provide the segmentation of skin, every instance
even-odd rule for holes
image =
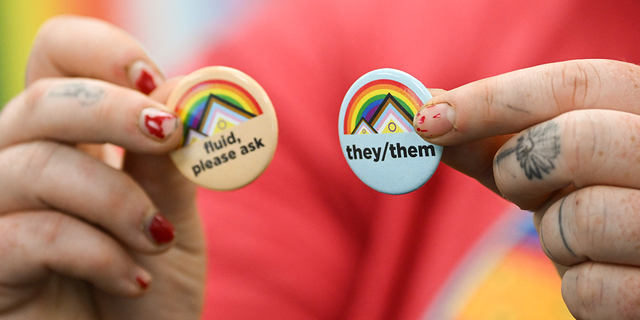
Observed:
[[[455,111],[453,129],[430,136],[422,135],[428,141],[446,146],[442,159],[449,165],[469,175],[522,208],[534,211],[534,220],[539,232],[543,250],[556,265],[562,278],[562,294],[568,309],[578,319],[640,319],[640,223],[637,218],[640,207],[640,183],[637,178],[640,170],[640,138],[638,134],[640,126],[640,67],[628,63],[605,60],[579,60],[539,66],[478,81],[447,92],[439,92],[426,106],[447,102]]]
[[[117,28],[97,20],[73,17],[60,17],[47,22],[40,30],[32,50],[26,74],[26,89],[7,104],[0,115],[0,201],[0,318],[8,319],[199,319],[202,308],[205,262],[204,240],[195,203],[195,187],[180,175],[166,155],[180,143],[181,128],[161,140],[139,128],[138,119],[141,110],[149,107],[170,112],[163,104],[177,81],[164,82],[162,75],[135,40]],[[141,60],[160,81],[159,86],[149,97],[135,90],[135,81],[128,74],[128,67]],[[175,238],[170,243],[156,244],[147,228],[154,214],[161,214],[175,226]],[[126,152],[114,151],[114,145],[121,146]]]

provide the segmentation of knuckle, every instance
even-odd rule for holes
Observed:
[[[595,270],[595,264],[591,263],[586,263],[574,269],[575,277],[575,296],[573,299],[569,299],[570,303],[567,305],[572,312],[580,318],[584,318],[595,313],[603,305],[604,293],[604,279],[601,274]]]
[[[35,81],[26,88],[25,93],[25,101],[22,111],[28,114],[33,114],[35,109],[39,106],[40,102],[45,95],[46,92],[48,91],[52,84],[52,80],[44,78]]]
[[[561,116],[563,119],[563,132],[561,144],[567,169],[572,175],[577,177],[575,182],[579,188],[581,182],[576,174],[585,171],[599,170],[607,158],[598,156],[600,154],[606,154],[606,150],[600,150],[603,148],[609,148],[610,135],[607,130],[598,130],[599,122],[595,115],[591,112],[576,111],[566,113]]]
[[[606,239],[607,213],[608,208],[607,199],[604,195],[595,188],[585,188],[576,192],[572,203],[573,207],[575,226],[575,230],[573,234],[578,236],[577,242],[579,247],[585,251],[589,251],[602,246]]]
[[[0,257],[8,257],[14,250],[18,249],[23,246],[19,241],[16,233],[20,228],[16,219],[10,219],[5,218],[0,220]]]
[[[83,266],[88,272],[97,273],[110,273],[114,266],[114,262],[116,259],[115,254],[109,250],[103,249],[93,251],[93,253]]]
[[[72,219],[62,214],[50,214],[43,217],[44,221],[40,224],[39,229],[41,240],[43,241],[44,247],[49,247],[55,244],[60,237],[65,234],[65,232],[68,228]]]
[[[597,68],[590,61],[568,61],[558,65],[559,71],[550,73],[552,85],[552,94],[558,106],[561,110],[571,110],[590,105],[600,96],[601,86],[600,76]],[[561,80],[556,82],[556,77]]]
[[[92,80],[89,84],[94,92],[103,91],[98,100],[97,98],[97,102],[95,110],[96,114],[96,118],[101,119],[108,119],[112,118],[114,113],[118,113],[115,109],[116,101],[119,101],[117,97],[121,94],[121,90],[114,90],[114,88],[108,84],[101,84],[95,83]],[[101,89],[96,89],[99,87],[104,87]]]
[[[25,178],[36,186],[41,185],[40,180],[46,176],[46,172],[53,166],[57,158],[57,154],[61,151],[62,145],[50,142],[39,141],[20,146],[18,152],[23,160],[20,168],[21,176]]]
[[[52,142],[36,141],[13,146],[0,150],[0,173],[7,179],[15,181],[19,179],[22,181],[27,181],[35,186],[39,186],[39,180],[50,165],[56,153],[62,146]]]

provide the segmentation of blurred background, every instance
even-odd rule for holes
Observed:
[[[226,31],[260,8],[261,0],[236,0],[232,1],[216,0],[84,0],[1,0],[0,5],[0,109],[11,98],[24,89],[24,72],[29,51],[39,26],[50,17],[63,14],[72,14],[96,17],[110,22],[126,30],[140,40],[167,75],[173,75],[189,61],[186,61],[204,46],[216,41]]]

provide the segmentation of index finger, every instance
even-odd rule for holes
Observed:
[[[48,77],[83,77],[103,80],[148,94],[164,81],[164,76],[135,39],[122,30],[106,22],[91,18],[71,16],[62,16],[48,20],[40,29],[35,41],[27,64],[26,81],[27,86],[41,78]]]
[[[544,65],[516,71],[471,83],[436,96],[423,107],[413,120],[416,130],[425,140],[442,146],[457,145],[495,136],[515,133],[569,111],[577,109],[606,109],[630,112],[636,114],[640,113],[640,67],[629,63],[607,60],[576,60]]]

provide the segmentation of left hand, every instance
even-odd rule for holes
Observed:
[[[34,43],[25,76],[26,88],[3,108],[0,114],[0,264],[0,319],[200,319],[203,303],[206,254],[204,238],[195,200],[196,187],[178,172],[167,154],[179,145],[182,131],[177,122],[153,122],[153,115],[176,119],[163,103],[177,82],[166,82],[138,42],[123,31],[102,21],[82,17],[62,16],[44,23]],[[114,152],[114,145],[120,145],[126,152]]]
[[[640,165],[640,67],[632,64],[606,60],[582,60],[557,63],[521,70],[472,83],[450,91],[437,93],[415,117],[414,124],[420,135],[430,142],[446,146],[442,160],[452,167],[475,178],[486,186],[522,208],[536,211],[534,217],[544,251],[555,264],[563,277],[562,294],[569,310],[577,319],[637,319],[640,315],[640,223],[637,217],[640,211]]]

